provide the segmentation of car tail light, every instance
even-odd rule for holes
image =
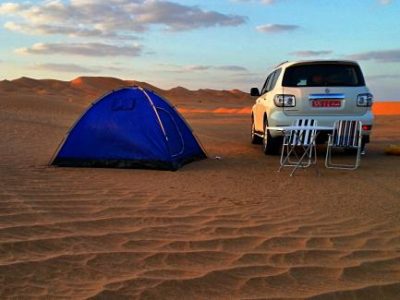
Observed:
[[[359,94],[357,97],[357,106],[364,107],[371,107],[373,102],[373,95],[369,93],[364,93],[366,94]]]
[[[278,94],[279,95],[275,95],[274,100],[275,105],[278,107],[292,107],[296,106],[296,99],[294,95]]]
[[[362,130],[364,131],[368,131],[372,129],[372,125],[362,125]]]

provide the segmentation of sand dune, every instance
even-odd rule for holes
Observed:
[[[48,93],[27,95],[6,91],[0,92],[0,225],[0,298],[144,299],[397,299],[400,294],[400,189],[398,183],[400,172],[398,157],[386,156],[384,150],[388,143],[400,144],[400,120],[398,116],[378,116],[367,156],[363,157],[361,168],[354,172],[324,170],[321,164],[321,176],[317,177],[313,170],[303,170],[291,179],[286,171],[277,174],[278,158],[263,155],[259,147],[249,143],[249,115],[241,112],[242,102],[236,107],[218,103],[214,98],[182,107],[185,115],[209,153],[210,159],[190,164],[176,172],[141,170],[49,168],[47,163],[67,130],[84,108],[85,102],[67,98],[98,87],[98,82],[82,79],[72,83],[47,81],[45,91],[61,89],[72,92],[63,98]],[[37,84],[25,79],[18,82],[19,89],[37,89]],[[218,110],[218,106],[236,110]],[[198,108],[202,113],[189,110]]]
[[[224,90],[222,91],[209,89],[191,90],[182,87],[178,87],[168,90],[164,90],[145,82],[107,77],[79,77],[69,81],[64,81],[43,79],[41,80],[24,77],[12,81],[6,80],[0,81],[0,94],[9,94],[18,93],[18,95],[38,95],[57,96],[61,99],[65,99],[71,102],[86,106],[97,98],[112,90],[127,86],[140,86],[154,91],[174,102],[175,105],[193,108],[204,107],[203,101],[207,98],[206,105],[215,109],[222,105],[227,106],[241,107],[249,106],[253,99],[246,93],[239,90]]]
[[[400,101],[396,102],[390,101],[384,101],[380,102],[375,102],[373,106],[373,110],[374,114],[381,115],[400,115]]]

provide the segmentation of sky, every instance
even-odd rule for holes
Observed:
[[[400,100],[400,0],[181,0],[110,0],[104,1],[88,0],[0,1],[0,79],[15,79],[23,76],[41,79],[48,78],[71,80],[79,76],[107,76],[130,80],[145,81],[164,89],[179,86],[188,88],[239,89],[247,91],[253,86],[260,87],[273,67],[284,61],[322,59],[347,59],[359,61],[368,85],[377,100]]]

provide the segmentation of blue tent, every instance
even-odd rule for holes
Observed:
[[[51,162],[51,165],[75,167],[107,167],[130,168],[143,168],[176,170],[186,163],[196,160],[206,158],[206,154],[192,132],[190,127],[170,103],[152,91],[147,90],[140,87],[130,87],[113,91],[96,101],[81,117],[70,130]]]

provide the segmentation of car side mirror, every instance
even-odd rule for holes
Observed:
[[[250,95],[255,97],[258,96],[256,97],[260,96],[260,93],[258,88],[251,88],[250,93]]]

